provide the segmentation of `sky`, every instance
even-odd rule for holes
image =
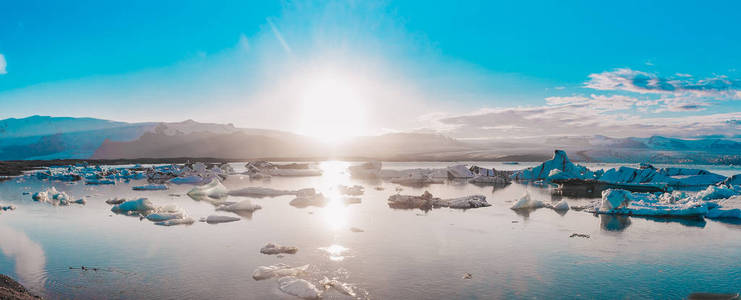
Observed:
[[[411,131],[439,133],[463,139],[506,139],[551,136],[604,135],[616,137],[661,135],[681,137],[722,136],[741,139],[741,20],[737,16],[741,3],[732,1],[622,1],[616,4],[597,1],[238,1],[130,1],[118,3],[105,1],[75,1],[55,2],[30,0],[0,2],[0,119],[36,115],[91,117],[132,122],[194,120],[204,122],[229,123],[242,127],[278,129],[327,138]]]

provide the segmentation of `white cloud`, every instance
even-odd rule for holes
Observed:
[[[5,59],[5,56],[2,54],[0,54],[0,75],[8,74],[7,73],[7,69],[6,71],[7,63]]]
[[[687,94],[702,97],[725,98],[736,98],[741,88],[741,80],[731,79],[723,75],[704,79],[694,80],[684,74],[678,75],[674,77],[661,77],[656,74],[633,70],[626,68],[603,72],[589,75],[590,80],[584,84],[588,88],[607,91],[626,91],[644,94],[666,94],[683,95]]]

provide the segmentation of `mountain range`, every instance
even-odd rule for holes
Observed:
[[[616,138],[601,136],[554,137],[545,139],[499,140],[461,140],[439,134],[421,133],[397,133],[352,138],[340,144],[329,146],[312,138],[278,130],[239,128],[231,124],[202,123],[191,120],[180,122],[153,122],[131,123],[89,118],[33,116],[0,120],[0,160],[90,159],[206,157],[236,160],[265,159],[288,160],[340,158],[361,160],[368,159],[418,161],[479,160],[522,161],[538,161],[549,157],[554,149],[564,149],[577,161],[608,162],[692,163],[699,164],[741,164],[741,141],[719,138],[681,139],[661,136]]]

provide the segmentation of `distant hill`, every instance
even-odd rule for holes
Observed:
[[[641,162],[662,163],[741,164],[741,142],[723,138],[682,139],[658,136],[643,138],[632,137],[614,138],[599,135],[591,136],[552,137],[545,139],[526,139],[460,140],[439,134],[417,133],[395,133],[376,136],[357,137],[337,145],[322,144],[311,138],[283,131],[261,129],[239,128],[231,124],[201,123],[197,121],[129,123],[90,118],[32,116],[27,118],[0,120],[0,160],[65,159],[99,159],[197,157],[208,157],[228,159],[278,158],[295,159],[347,158],[393,160],[488,160],[537,161],[551,156],[553,149],[565,149],[574,160],[598,162]]]

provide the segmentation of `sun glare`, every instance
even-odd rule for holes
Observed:
[[[332,73],[322,73],[311,77],[307,82],[301,97],[301,119],[299,133],[316,138],[326,143],[335,144],[341,142],[349,137],[363,134],[366,126],[365,101],[360,84],[347,77]]]

